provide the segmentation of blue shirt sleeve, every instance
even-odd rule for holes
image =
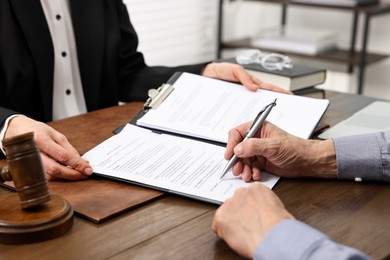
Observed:
[[[256,260],[267,259],[301,260],[330,259],[355,259],[353,260],[369,259],[369,257],[356,249],[341,245],[333,241],[324,234],[305,224],[296,220],[284,220],[278,224],[271,230],[267,233],[261,243],[257,246],[254,259]]]
[[[353,179],[358,180],[363,179],[390,182],[390,131],[376,133],[343,137],[335,138],[333,140],[335,145],[338,174],[338,179]]]

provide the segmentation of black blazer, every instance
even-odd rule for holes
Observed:
[[[146,101],[148,89],[157,87],[166,81],[176,71],[185,71],[199,74],[204,64],[193,65],[169,68],[165,67],[148,67],[145,63],[142,53],[137,52],[138,38],[129,18],[126,7],[121,0],[70,0],[70,8],[74,30],[82,84],[88,111],[115,105],[120,101]],[[7,116],[18,112],[44,122],[52,120],[53,72],[54,56],[51,38],[42,7],[39,0],[0,0],[0,128]]]

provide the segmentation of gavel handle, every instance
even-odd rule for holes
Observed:
[[[3,182],[8,181],[12,181],[12,177],[8,166],[6,166],[2,168],[0,166],[0,181]]]

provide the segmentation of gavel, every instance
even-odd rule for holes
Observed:
[[[4,139],[2,143],[6,153],[8,166],[0,168],[0,182],[13,181],[14,186],[17,194],[8,192],[0,194],[0,243],[9,244],[18,244],[38,242],[54,238],[66,233],[73,226],[73,210],[70,204],[66,200],[59,196],[50,193],[40,154],[34,140],[34,134],[31,132],[10,138]]]
[[[51,194],[48,188],[47,180],[45,176],[39,151],[35,144],[33,131],[25,134],[19,135],[12,138],[4,139],[2,143],[6,152],[8,165],[0,170],[0,182],[13,181],[20,200],[21,208],[26,209],[31,208],[43,204],[51,199]]]

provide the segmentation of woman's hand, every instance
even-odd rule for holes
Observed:
[[[243,85],[250,90],[254,91],[259,89],[263,89],[275,91],[284,93],[291,94],[291,92],[282,88],[269,83],[264,82],[252,75],[247,72],[241,65],[230,63],[223,62],[221,63],[211,63],[207,65],[204,69],[202,75],[204,76],[235,82],[239,82]]]
[[[17,116],[11,119],[5,134],[5,138],[10,138],[14,136],[29,132],[34,132],[34,139],[41,155],[43,167],[47,176],[48,180],[66,179],[73,180],[85,179],[86,178],[93,173],[92,168],[87,161],[83,159],[72,145],[70,144],[65,136],[48,125],[21,115],[22,116]]]

